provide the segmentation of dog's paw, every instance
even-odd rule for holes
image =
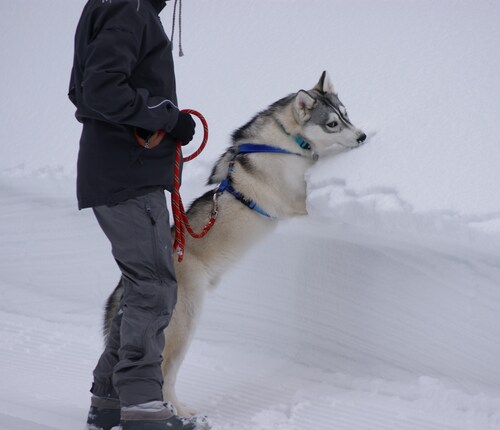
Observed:
[[[184,417],[189,418],[198,415],[197,409],[191,408],[183,404],[178,404],[176,410],[177,408],[177,415],[180,417]]]
[[[212,428],[212,424],[208,418],[209,417],[203,416],[193,416],[195,417],[187,418],[181,418],[181,422],[182,420],[185,425],[191,424],[190,425],[194,426],[194,430],[209,430]]]
[[[178,412],[176,407],[172,402],[166,401],[168,402],[164,402],[164,406],[174,415],[178,415]]]

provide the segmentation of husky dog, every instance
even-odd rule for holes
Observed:
[[[163,352],[164,400],[172,402],[180,416],[190,416],[196,413],[178,401],[175,389],[177,374],[194,333],[201,311],[206,291],[216,287],[220,278],[236,259],[260,238],[270,233],[281,219],[307,214],[305,173],[319,156],[331,147],[338,147],[343,150],[356,148],[365,142],[366,135],[352,124],[334,89],[326,70],[316,85],[309,91],[301,90],[276,102],[233,133],[232,144],[216,163],[207,184],[217,186],[193,202],[187,214],[191,225],[196,232],[202,230],[212,212],[218,211],[217,221],[209,233],[201,239],[194,239],[186,235],[184,262],[174,262],[178,283],[178,300],[170,323],[165,332],[165,348]],[[108,332],[113,318],[119,308],[122,289],[120,282],[107,301],[104,332]]]

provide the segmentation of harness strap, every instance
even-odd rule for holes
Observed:
[[[238,155],[240,154],[263,153],[270,153],[294,155],[299,156],[303,156],[302,154],[294,152],[281,148],[269,145],[263,144],[246,143],[238,146],[238,150],[233,156],[229,164],[228,175],[220,184],[216,192],[218,195],[226,191],[232,195],[238,200],[249,208],[266,217],[274,218],[269,214],[253,200],[246,197],[232,186],[232,173],[234,169],[234,164]],[[307,144],[308,148],[302,145],[296,137],[296,142],[304,149],[310,149],[310,145],[306,142],[299,138],[303,142]]]
[[[252,199],[248,199],[239,192],[232,187],[230,179],[228,177],[222,181],[217,190],[217,193],[222,193],[225,191],[229,193],[246,206],[251,209],[266,217],[273,218]]]
[[[293,152],[277,147],[264,144],[256,144],[248,143],[239,145],[236,155],[240,154],[257,153],[268,153],[289,154],[294,155],[301,156],[301,154]]]

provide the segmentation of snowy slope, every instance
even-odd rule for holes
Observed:
[[[179,386],[181,398],[210,415],[216,429],[301,429],[318,428],[369,429],[500,429],[500,394],[498,388],[498,282],[500,271],[497,263],[498,247],[485,240],[467,246],[449,241],[406,237],[399,232],[374,233],[333,222],[314,218],[294,221],[280,229],[275,236],[257,246],[226,278],[221,287],[209,298],[200,329],[181,374]],[[0,215],[2,292],[0,311],[0,358],[3,388],[0,394],[0,429],[80,429],[87,409],[89,376],[101,347],[100,318],[102,302],[118,277],[104,239],[97,233],[90,212],[75,213],[70,188],[56,181],[9,180],[3,180],[2,204],[9,209]]]
[[[369,143],[356,151],[324,157],[307,173],[309,217],[288,221],[237,264],[208,299],[198,333],[179,377],[180,398],[211,417],[215,429],[270,430],[340,429],[345,430],[500,430],[500,277],[499,116],[500,82],[497,77],[500,4],[493,1],[377,1],[283,0],[250,2],[222,0],[215,2],[184,2],[183,40],[186,57],[176,62],[181,105],[203,111],[212,126],[208,152],[186,167],[183,194],[187,202],[201,192],[211,165],[228,142],[229,133],[266,105],[289,92],[313,86],[323,69],[328,69],[353,121],[368,133]],[[74,179],[79,128],[65,94],[71,59],[71,39],[84,1],[45,0],[0,2],[1,93],[0,204],[0,430],[83,428],[88,402],[90,374],[102,347],[100,328],[102,304],[119,277],[107,243],[89,211],[76,211]],[[161,15],[168,33],[172,5]]]

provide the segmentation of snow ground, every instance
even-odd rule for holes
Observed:
[[[207,302],[203,320],[180,377],[180,397],[211,417],[215,429],[331,429],[500,429],[500,397],[498,387],[498,357],[500,353],[498,315],[500,298],[497,288],[500,277],[497,243],[485,239],[464,245],[463,241],[427,236],[423,241],[395,230],[376,232],[313,216],[285,224],[275,235],[256,247],[229,275]],[[100,325],[102,302],[118,278],[106,242],[98,233],[90,212],[75,212],[71,184],[63,185],[59,179],[38,181],[3,178],[1,190],[3,212],[0,216],[1,247],[0,357],[2,386],[0,397],[0,428],[12,430],[81,428],[87,410],[89,377],[101,347]]]
[[[184,2],[184,49],[187,56],[176,63],[181,104],[201,110],[211,122],[211,140],[205,156],[186,167],[183,194],[187,202],[198,194],[214,160],[224,148],[230,132],[272,101],[292,91],[313,85],[323,69],[328,69],[354,122],[369,134],[369,143],[358,150],[322,159],[307,175],[309,216],[284,223],[273,236],[258,245],[227,274],[218,290],[209,295],[200,327],[179,378],[180,398],[211,417],[215,430],[332,430],[500,430],[500,199],[498,195],[500,147],[498,51],[500,4],[494,1],[365,1],[339,2],[330,0],[254,2],[222,0],[214,2]],[[74,173],[79,129],[65,95],[71,59],[71,38],[84,0],[0,2],[0,74],[2,143],[0,153],[0,430],[82,429],[88,405],[90,375],[102,345],[100,332],[102,304],[119,277],[107,245],[89,211],[77,212],[74,194]],[[166,29],[170,28],[168,10],[162,15]]]

